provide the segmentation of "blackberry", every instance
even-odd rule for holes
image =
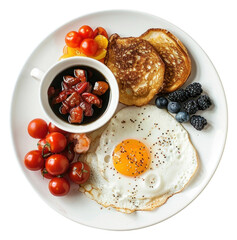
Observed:
[[[183,109],[189,114],[194,114],[199,110],[197,102],[194,100],[190,100],[186,102],[183,104]]]
[[[204,110],[208,108],[212,105],[212,103],[209,97],[210,96],[204,95],[200,95],[202,96],[198,97],[197,101],[199,110]]]
[[[198,96],[202,93],[203,89],[202,91],[202,87],[200,83],[195,82],[191,84],[186,87],[186,89],[185,89],[189,97],[194,97],[194,98]]]
[[[194,115],[190,118],[190,122],[193,127],[198,130],[201,131],[207,123],[206,119],[203,117],[199,115]]]
[[[168,94],[167,98],[171,101],[176,102],[183,102],[187,100],[188,98],[189,97],[187,92],[185,91],[187,90],[181,89],[178,90],[173,92],[169,94]]]

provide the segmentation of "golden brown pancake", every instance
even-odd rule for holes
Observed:
[[[165,65],[164,87],[161,93],[169,93],[174,91],[181,87],[185,83],[189,76],[191,72],[191,61],[187,50],[180,40],[170,32],[164,29],[160,29],[150,29],[140,36],[141,39],[146,40],[154,47],[162,59]]]
[[[145,40],[138,38],[130,37],[126,38],[122,38],[117,34],[113,34],[110,38],[107,53],[105,60],[105,64],[108,66],[115,76],[117,80],[119,86],[120,94],[120,102],[127,105],[132,105],[141,106],[147,104],[154,96],[156,94],[162,90],[164,80],[165,66],[162,60],[157,52],[149,42]]]

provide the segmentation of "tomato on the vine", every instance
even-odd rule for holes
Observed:
[[[24,163],[26,167],[30,170],[35,171],[42,169],[42,168],[44,165],[44,157],[43,159],[41,151],[37,150],[34,150],[29,152],[25,155],[24,159]]]
[[[67,144],[67,140],[65,136],[61,133],[57,132],[51,132],[53,133],[49,133],[46,137],[46,142],[49,144],[50,150],[52,153],[58,153],[62,152],[65,148]]]
[[[47,169],[45,167],[41,169],[41,174],[44,178],[51,179],[55,177],[56,176],[51,175],[53,174],[48,173]]]
[[[68,33],[67,34],[65,38],[65,41],[67,46],[73,48],[79,47],[80,44],[82,40],[82,38],[79,33],[75,31],[72,31]]]
[[[48,127],[47,123],[43,119],[37,118],[35,119],[33,119],[28,125],[28,132],[30,136],[34,138],[38,138],[42,139],[43,138],[47,135],[48,131]]]
[[[67,132],[59,128],[51,122],[50,122],[48,127],[49,131],[49,133],[56,132],[62,133],[63,135],[67,134]]]
[[[62,174],[66,172],[69,166],[69,161],[64,155],[58,154],[53,154],[46,159],[45,163],[45,167],[48,172],[49,173],[55,176]]]
[[[93,39],[88,38],[84,39],[81,43],[80,48],[83,53],[88,56],[94,56],[96,53],[98,49],[98,45],[96,41]]]
[[[80,36],[84,39],[89,38],[93,38],[93,30],[90,26],[86,25],[83,25],[83,26],[79,28],[78,32]]]
[[[69,142],[67,146],[64,151],[59,154],[61,154],[65,156],[69,161],[70,162],[72,162],[74,159],[75,155],[74,148],[74,144],[73,142]]]
[[[41,151],[41,152],[44,158],[44,155],[48,155],[50,152],[50,147],[48,143],[47,144],[45,137],[44,139],[40,139],[37,144],[38,150]]]
[[[66,195],[69,191],[70,189],[70,185],[69,183],[65,178],[61,177],[54,177],[54,178],[50,180],[49,185],[49,191],[55,196],[62,196]]]
[[[72,181],[77,184],[81,184],[86,182],[90,176],[90,168],[86,163],[80,162],[75,162],[70,165],[68,175],[71,181]]]

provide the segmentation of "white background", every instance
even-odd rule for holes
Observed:
[[[1,151],[0,164],[1,168],[0,195],[0,239],[87,239],[121,239],[125,238],[132,239],[198,239],[237,239],[236,223],[237,205],[237,174],[236,139],[237,133],[235,113],[237,109],[236,99],[237,83],[237,36],[236,32],[237,12],[233,1],[228,0],[222,1],[187,1],[183,0],[155,1],[146,0],[141,2],[124,0],[114,1],[99,0],[95,1],[74,1],[70,0],[64,1],[30,1],[22,0],[20,1],[1,1],[0,7],[1,11],[0,16],[1,31],[0,44],[0,64],[1,62],[0,89],[1,134],[0,141]],[[202,193],[186,208],[171,218],[159,224],[139,230],[117,232],[90,228],[76,223],[62,216],[47,206],[32,188],[21,171],[16,160],[10,137],[9,117],[10,113],[10,102],[17,77],[26,60],[39,43],[56,28],[73,19],[88,13],[107,9],[130,9],[143,11],[154,14],[173,23],[193,37],[209,56],[216,68],[222,80],[227,97],[229,112],[229,126],[228,137],[224,154],[215,175]]]

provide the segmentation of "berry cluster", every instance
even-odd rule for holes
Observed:
[[[199,115],[194,115],[197,111],[201,110],[205,110],[210,107],[212,103],[208,95],[201,95],[203,91],[202,87],[200,83],[194,82],[186,87],[185,89],[180,89],[168,94],[167,98],[163,96],[157,97],[156,102],[156,106],[159,108],[166,108],[171,113],[176,113],[175,119],[180,123],[189,121],[194,128],[198,130],[202,130],[207,123],[206,119]]]

